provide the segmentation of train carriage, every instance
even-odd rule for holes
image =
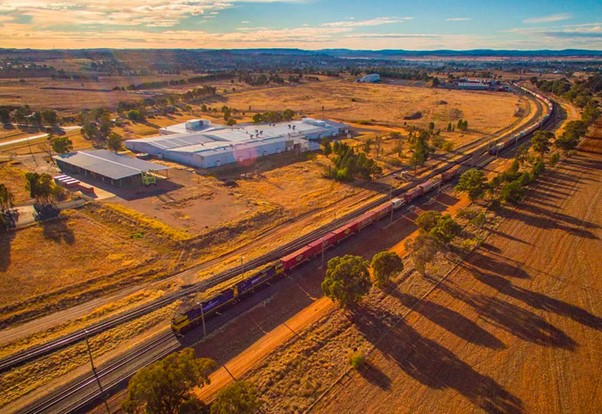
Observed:
[[[403,195],[405,202],[409,202],[415,199],[421,195],[423,194],[423,190],[421,187],[417,187],[411,190],[410,190]]]
[[[236,284],[237,295],[240,296],[245,294],[263,285],[273,279],[278,275],[277,267],[281,267],[280,264],[271,266],[256,274]]]
[[[347,224],[337,229],[332,232],[333,236],[333,243],[337,243],[343,240],[358,231],[358,226],[356,221]]]
[[[370,211],[366,213],[365,213],[356,220],[358,229],[360,230],[364,228],[373,223],[376,219],[376,215],[374,211]]]

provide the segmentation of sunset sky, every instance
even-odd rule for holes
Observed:
[[[567,48],[602,49],[602,0],[495,1],[347,0],[162,0],[83,0],[75,1],[23,0],[0,0],[0,47],[29,48],[213,48],[292,47],[306,49],[341,48],[364,49],[471,49],[480,48],[503,49],[563,49]]]

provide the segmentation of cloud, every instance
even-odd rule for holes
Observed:
[[[413,17],[380,17],[366,20],[352,20],[332,22],[322,24],[322,26],[327,27],[345,27],[343,28],[361,27],[378,26],[382,25],[400,23],[409,20],[413,19]]]
[[[446,21],[469,21],[473,19],[469,17],[454,17],[452,18],[447,18]]]
[[[561,14],[556,14],[545,16],[530,18],[523,20],[523,23],[530,24],[548,23],[566,20],[572,18],[572,15],[568,13],[559,13]]]
[[[242,24],[250,24],[250,21],[246,20],[243,20],[239,22]]]

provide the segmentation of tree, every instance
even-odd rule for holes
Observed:
[[[500,199],[505,202],[517,203],[521,200],[524,195],[524,190],[521,184],[517,179],[504,185],[501,191],[500,195]]]
[[[323,150],[323,154],[326,156],[330,155],[332,152],[332,147],[330,142],[328,138],[326,137],[324,137],[321,142],[322,150]]]
[[[384,251],[374,255],[372,259],[371,264],[375,281],[375,285],[380,287],[386,284],[393,275],[403,271],[403,262],[399,256],[399,255],[391,251]]]
[[[243,381],[238,381],[224,389],[219,393],[211,406],[210,414],[253,414],[259,412],[261,404],[257,397],[255,389],[249,382]]]
[[[165,358],[139,370],[130,381],[128,385],[128,396],[122,405],[125,411],[131,413],[164,414],[176,414],[184,402],[190,399],[193,388],[202,386],[209,383],[209,374],[218,367],[214,360],[206,358],[195,359],[194,352],[190,347],[179,352],[171,354]]]
[[[411,252],[411,256],[414,262],[416,270],[424,276],[426,273],[426,266],[432,261],[439,249],[439,245],[429,234],[421,233],[413,241],[409,241],[406,246]]]
[[[372,138],[371,140],[370,138],[366,140],[363,147],[363,151],[367,154],[369,154],[371,150]]]
[[[116,152],[122,149],[123,147],[122,142],[123,144],[123,140],[121,136],[115,132],[110,132],[108,136],[107,137],[107,147],[108,149]]]
[[[45,204],[49,203],[53,194],[53,189],[54,185],[52,177],[48,174],[44,173],[40,174],[35,172],[27,172],[25,177],[26,179],[26,187],[30,193],[30,197],[34,198],[38,203]]]
[[[458,184],[455,188],[456,191],[465,192],[467,193],[471,201],[474,201],[483,197],[485,192],[487,188],[487,183],[484,172],[480,170],[474,169],[469,169],[461,175]]]
[[[541,153],[542,158],[545,153],[550,151],[551,145],[551,141],[554,137],[553,133],[549,131],[543,131],[539,130],[541,131],[537,131],[531,139],[531,142],[534,150]]]
[[[47,125],[53,126],[57,125],[58,121],[58,117],[56,111],[50,109],[46,109],[41,111],[41,118],[44,124]]]
[[[126,116],[127,118],[128,119],[135,122],[143,122],[145,119],[144,115],[138,110],[133,109],[129,111],[128,112]]]
[[[66,136],[59,136],[57,137],[50,138],[51,146],[53,151],[58,154],[63,154],[71,152],[73,148],[73,144],[71,140]]]
[[[10,209],[14,206],[14,196],[8,189],[5,184],[0,184],[0,211],[4,213],[5,212]]]
[[[441,217],[441,213],[432,209],[431,211],[425,211],[420,213],[415,222],[417,226],[421,232],[429,233],[436,226],[438,222]]]
[[[342,308],[347,309],[355,307],[370,290],[371,285],[367,262],[361,256],[345,255],[345,256],[332,258],[328,262],[325,278],[321,285],[322,290],[326,296],[339,303]]]
[[[236,120],[232,118],[228,118],[226,121],[226,123],[228,126],[232,126],[237,124],[237,121]]]
[[[429,153],[430,149],[427,142],[428,138],[428,134],[426,131],[422,131],[418,137],[415,140],[411,147],[412,153],[409,160],[410,165],[414,167],[415,173],[418,166],[424,165],[428,158]]]
[[[0,108],[0,123],[4,124],[8,124],[10,121],[10,110],[7,108]]]
[[[457,234],[461,231],[461,227],[449,214],[445,214],[440,217],[436,224],[434,228],[429,231],[429,235],[435,240],[442,244],[446,244],[450,243]]]
[[[396,142],[395,148],[395,152],[396,150],[398,156],[401,157],[403,149],[403,135],[399,132],[395,131],[390,133],[390,138]]]

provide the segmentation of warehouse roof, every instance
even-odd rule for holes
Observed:
[[[90,150],[54,156],[53,158],[61,162],[78,167],[115,180],[129,177],[141,174],[143,172],[168,170],[168,167],[142,160],[118,154],[105,150]]]

